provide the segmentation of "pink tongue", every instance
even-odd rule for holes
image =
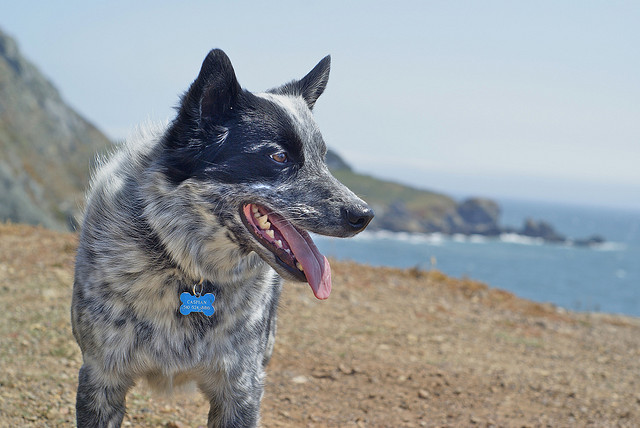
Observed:
[[[329,263],[325,256],[321,254],[313,242],[310,236],[304,231],[300,232],[287,222],[270,215],[269,219],[282,234],[285,239],[288,243],[293,253],[302,266],[307,280],[313,291],[316,298],[324,300],[329,297],[331,290],[331,272]]]

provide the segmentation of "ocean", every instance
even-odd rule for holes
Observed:
[[[410,234],[384,232],[364,232],[352,239],[331,238],[314,236],[315,243],[325,255],[338,259],[351,260],[375,266],[416,267],[425,270],[435,268],[453,277],[466,277],[484,282],[492,287],[510,291],[518,296],[539,302],[549,302],[569,310],[617,313],[640,317],[640,211],[525,202],[506,200],[499,202],[502,209],[501,225],[520,227],[526,217],[548,221],[560,233],[570,238],[585,238],[595,234],[603,236],[608,241],[600,246],[587,248],[545,243],[539,240],[515,235],[503,235],[498,238]]]

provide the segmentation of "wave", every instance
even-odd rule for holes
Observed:
[[[375,231],[366,231],[358,235],[355,239],[370,240],[375,240],[386,239],[400,241],[415,244],[420,244],[441,245],[447,242],[462,243],[483,244],[497,242],[526,245],[541,245],[545,243],[544,239],[524,236],[512,233],[502,234],[496,237],[475,234],[471,235],[459,234],[455,234],[451,235],[439,233],[432,233],[428,234],[420,233],[395,232],[384,230],[379,230]]]
[[[385,230],[377,230],[373,231],[364,231],[352,239],[363,241],[374,241],[389,240],[398,241],[410,244],[419,245],[423,244],[435,246],[439,246],[449,243],[463,243],[478,244],[499,243],[529,246],[555,245],[567,248],[586,248],[601,251],[625,251],[627,247],[624,243],[610,242],[605,242],[601,244],[595,244],[588,247],[577,245],[570,241],[564,243],[556,244],[548,243],[544,239],[537,237],[533,237],[512,233],[504,233],[497,236],[488,236],[475,234],[471,235],[457,234],[450,235],[439,233],[432,233],[428,234],[422,233],[396,232]],[[314,239],[332,239],[314,234]]]
[[[364,240],[393,240],[400,241],[412,244],[421,244],[440,245],[444,243],[447,238],[444,234],[438,233],[427,234],[421,233],[395,232],[384,230],[378,230],[374,231],[365,231],[356,236],[355,239]]]
[[[480,244],[490,242],[496,239],[482,235],[475,234],[471,235],[455,234],[450,237],[450,239],[455,242],[466,243],[476,243]]]
[[[535,237],[526,236],[514,233],[504,233],[499,235],[499,241],[504,243],[524,245],[541,245],[545,244],[544,239]]]

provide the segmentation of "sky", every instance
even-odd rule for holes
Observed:
[[[324,55],[332,54],[332,69],[328,87],[313,110],[326,142],[360,172],[460,197],[478,196],[640,209],[640,2],[634,1],[324,1],[320,2],[108,1],[0,1],[0,28],[17,39],[22,53],[52,80],[66,101],[113,139],[124,139],[139,123],[171,119],[179,97],[194,79],[208,50],[221,47],[230,56],[242,87],[257,93],[305,75]]]

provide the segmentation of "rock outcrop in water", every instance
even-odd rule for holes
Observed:
[[[564,242],[568,239],[554,230],[552,225],[544,221],[536,221],[532,219],[526,219],[522,229],[518,233],[524,236],[540,238],[548,242]]]
[[[452,233],[477,234],[493,236],[500,234],[501,230],[499,225],[500,209],[499,205],[495,201],[485,198],[471,198],[464,201],[458,205],[456,211],[458,217],[462,222]]]

